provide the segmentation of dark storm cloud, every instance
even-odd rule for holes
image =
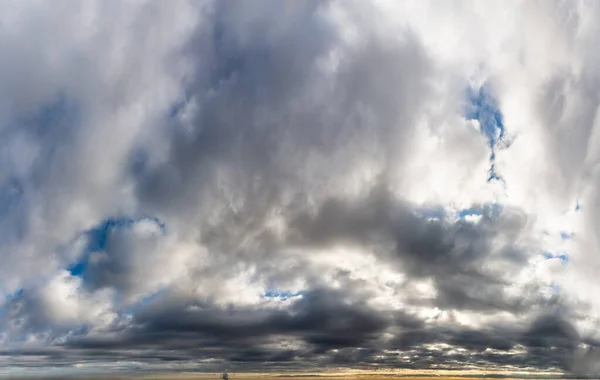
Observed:
[[[373,249],[381,259],[402,269],[403,273],[415,279],[432,278],[436,285],[437,294],[436,307],[484,311],[506,310],[516,312],[526,307],[521,299],[511,299],[504,293],[507,282],[495,273],[486,270],[483,263],[496,264],[504,270],[517,270],[525,264],[527,254],[519,250],[516,239],[526,224],[526,216],[517,210],[501,208],[491,204],[482,208],[481,220],[475,224],[463,220],[451,221],[444,219],[431,220],[419,215],[414,207],[394,197],[391,193],[381,186],[377,186],[366,196],[360,200],[327,199],[313,215],[302,213],[293,217],[291,223],[291,240],[299,244],[326,246],[341,244],[354,244]]]
[[[481,330],[470,329],[454,325],[440,326],[411,330],[397,336],[387,348],[398,349],[406,352],[417,351],[417,357],[422,357],[424,353],[423,344],[447,344],[451,346],[438,351],[430,352],[435,358],[435,363],[465,363],[484,365],[489,364],[520,367],[551,368],[563,370],[574,370],[581,356],[577,350],[577,346],[582,342],[570,321],[557,314],[545,314],[522,326],[510,326],[504,325],[490,326]],[[461,353],[456,353],[456,348],[467,349]]]
[[[186,334],[181,333],[180,338],[188,343],[177,342],[177,334],[172,330],[165,330],[169,334],[153,336],[159,340],[131,342],[121,345],[90,346],[82,345],[74,347],[87,349],[81,352],[84,356],[94,353],[111,356],[118,352],[129,352],[128,356],[169,361],[210,358],[217,357],[244,367],[257,368],[268,363],[283,366],[291,363],[295,366],[305,366],[309,368],[315,365],[333,366],[345,364],[361,367],[368,367],[374,365],[419,369],[427,368],[433,365],[457,369],[469,365],[509,365],[515,368],[537,368],[567,370],[572,369],[576,353],[573,346],[544,346],[530,347],[521,345],[524,336],[544,339],[543,333],[531,333],[536,327],[528,327],[523,331],[512,329],[493,331],[476,331],[449,326],[423,332],[411,347],[399,347],[395,344],[369,345],[356,346],[349,342],[341,345],[307,341],[313,345],[303,349],[269,348],[260,345],[268,337],[264,328],[251,339],[240,333],[237,345],[227,339],[219,342],[198,338],[198,329],[189,329]],[[431,343],[451,345],[443,348],[426,348],[422,345]],[[276,331],[277,326],[269,332],[281,337],[284,331]],[[317,326],[312,326],[315,334],[323,334],[323,330],[319,330]],[[525,349],[518,352],[508,351],[520,347]],[[236,326],[231,326],[232,331],[236,330]],[[286,333],[293,334],[291,329]],[[577,344],[576,340],[569,344]],[[309,332],[309,328],[302,331]]]
[[[322,288],[315,288],[307,293],[287,310],[276,310],[232,307],[223,309],[209,302],[203,303],[183,302],[172,304],[167,301],[150,303],[137,312],[133,322],[134,328],[125,330],[113,340],[91,340],[84,336],[69,340],[68,345],[82,348],[153,346],[199,346],[218,348],[250,345],[255,346],[268,342],[277,335],[303,340],[311,346],[313,350],[324,352],[337,347],[361,347],[378,338],[378,334],[391,323],[388,314],[374,313],[365,303],[365,299],[352,292]]]
[[[430,325],[418,316],[400,311],[376,309],[368,303],[376,294],[363,290],[361,282],[340,271],[337,278],[343,285],[334,289],[315,278],[301,298],[285,309],[272,309],[255,306],[216,306],[215,300],[208,298],[201,302],[180,294],[165,292],[133,309],[131,322],[123,325],[113,325],[110,335],[95,337],[85,334],[72,334],[61,344],[61,355],[72,353],[86,357],[102,353],[108,356],[169,362],[218,358],[245,368],[268,364],[275,366],[332,366],[352,363],[357,366],[383,365],[419,369],[435,365],[456,368],[466,364],[569,369],[580,338],[568,320],[554,315],[541,316],[529,326],[488,326],[478,331],[452,324]],[[445,310],[466,310],[492,314],[500,310],[525,314],[530,308],[546,306],[542,300],[509,297],[504,291],[504,281],[487,272],[481,263],[500,262],[506,269],[523,265],[522,254],[515,250],[514,239],[525,224],[523,215],[513,210],[490,206],[482,207],[482,219],[476,224],[464,221],[432,220],[419,214],[411,205],[396,199],[386,190],[378,187],[360,200],[329,199],[314,213],[308,214],[290,210],[290,232],[284,246],[329,246],[337,244],[351,244],[374,248],[378,259],[402,269],[409,277],[409,282],[430,278],[435,286],[436,296],[427,302]],[[40,305],[24,294],[13,301],[23,315],[41,316]],[[27,323],[42,329],[46,322],[27,318]],[[425,347],[442,343],[450,346],[440,350]],[[504,246],[492,248],[492,242],[500,238]],[[507,354],[516,347],[523,347],[524,353]],[[418,304],[424,301],[409,297],[408,301]],[[289,347],[272,344],[291,341]],[[407,284],[397,290],[409,292]],[[454,348],[466,349],[461,353],[455,353]],[[49,355],[48,360],[57,360],[58,356]],[[392,339],[382,339],[386,332]]]
[[[173,302],[173,297],[159,298],[145,306],[136,313],[134,322],[128,327],[115,327],[111,334],[95,338],[88,335],[73,336],[52,348],[2,352],[0,356],[19,355],[23,366],[29,365],[26,357],[44,357],[49,364],[68,366],[75,357],[80,362],[101,362],[105,360],[126,360],[163,363],[197,361],[216,358],[239,368],[258,369],[265,365],[275,368],[311,368],[315,366],[336,366],[344,364],[367,368],[374,365],[418,369],[440,366],[447,368],[461,368],[467,365],[509,365],[515,368],[572,369],[576,360],[584,360],[587,356],[578,359],[576,349],[581,339],[568,320],[557,314],[545,314],[522,326],[497,325],[481,330],[471,329],[452,324],[428,325],[414,316],[398,312],[375,310],[365,305],[368,295],[356,295],[357,289],[348,283],[343,289],[320,288],[313,290],[286,311],[238,307],[220,308],[210,303]],[[391,332],[395,337],[384,342],[379,335],[385,331]],[[440,348],[432,348],[431,344],[447,344]]]
[[[244,366],[271,363],[305,365],[336,365],[353,362],[358,366],[375,364],[419,368],[435,365],[457,368],[466,363],[508,365],[527,367],[568,369],[580,338],[568,321],[555,315],[542,316],[529,326],[490,326],[482,331],[452,325],[430,326],[416,316],[397,311],[373,309],[367,302],[374,295],[363,291],[360,283],[346,278],[342,273],[343,286],[337,290],[316,284],[286,310],[231,306],[227,308],[217,306],[209,299],[203,302],[163,295],[136,309],[131,327],[116,328],[113,338],[70,337],[64,345],[69,350],[88,352],[140,349],[142,357],[155,357],[173,361],[189,358],[218,358]],[[418,247],[417,252],[392,250],[383,254],[383,259],[395,265],[403,265],[406,259],[413,269],[425,264],[419,256],[429,244],[436,253],[428,255],[429,269],[426,273],[417,269],[411,276],[416,279],[432,275],[439,294],[432,304],[449,309],[464,309],[491,312],[516,304],[520,301],[505,301],[500,284],[469,268],[473,261],[482,260],[494,252],[478,250],[479,257],[468,250],[463,258],[460,251],[450,260],[441,256],[455,253],[458,240],[465,234],[470,237],[503,234],[511,235],[523,223],[513,220],[515,214],[496,209],[487,209],[479,225],[426,220],[404,206],[404,214],[398,211],[401,207],[378,207],[366,201],[367,207],[357,201],[351,212],[340,206],[324,206],[312,223],[326,225],[328,244],[344,241],[366,242],[373,237],[392,237],[397,242],[400,235],[409,241],[401,247]],[[424,345],[441,343],[468,350],[461,354],[425,349]],[[269,347],[270,343],[287,340],[304,343],[299,347]],[[414,227],[409,235],[398,233],[404,224],[400,220]],[[306,231],[313,243],[325,244],[324,240]],[[477,297],[469,294],[474,287],[487,288]],[[524,347],[524,354],[506,354],[517,347]],[[380,338],[385,331],[394,337],[385,342]],[[174,351],[178,354],[163,356],[162,351]],[[396,222],[388,226],[390,213]],[[399,358],[412,354],[410,362]],[[378,193],[379,202],[387,198]],[[304,220],[302,230],[309,231]],[[441,288],[450,287],[454,292]]]
[[[409,169],[420,133],[438,142],[432,153],[488,149],[483,137],[464,144],[461,138],[481,135],[441,131],[448,124],[457,131],[465,120],[448,103],[465,87],[441,91],[446,77],[418,33],[406,27],[386,29],[371,3],[326,1],[286,2],[272,0],[255,2],[220,1],[197,6],[192,13],[199,15],[181,42],[163,48],[159,61],[146,63],[143,46],[150,52],[163,40],[155,36],[144,43],[139,36],[150,33],[153,18],[169,9],[149,6],[123,28],[137,31],[122,51],[111,45],[117,58],[131,53],[137,57],[105,81],[119,84],[91,103],[118,110],[106,118],[102,107],[93,113],[58,102],[26,129],[41,143],[31,171],[34,187],[42,188],[40,214],[59,215],[48,219],[35,246],[22,250],[33,266],[49,266],[29,252],[51,251],[52,270],[0,301],[0,339],[15,345],[0,349],[0,365],[31,369],[43,365],[70,368],[118,363],[113,369],[133,372],[147,368],[219,370],[226,366],[241,369],[304,369],[318,367],[461,368],[480,367],[586,371],[591,369],[600,345],[592,334],[579,331],[575,325],[587,319],[574,311],[576,302],[566,299],[527,271],[540,253],[531,229],[532,217],[519,208],[495,204],[470,204],[472,219],[451,214],[449,205],[411,203],[405,189],[422,180],[410,170],[427,175],[427,165]],[[106,229],[103,244],[84,243],[84,249],[54,249],[54,241],[70,241],[126,213],[153,216],[145,221],[125,216],[127,223]],[[160,82],[163,62],[174,71],[179,63],[192,69],[172,76],[154,95],[168,102],[140,101],[128,84],[146,94],[142,84]],[[28,232],[24,222],[39,219],[27,213],[0,219],[11,238]],[[27,189],[17,177],[0,190],[0,196],[15,204]],[[119,127],[138,121],[152,132],[130,132],[123,146],[113,140]],[[549,87],[547,103],[559,103],[555,116],[563,115],[563,81]],[[351,249],[361,253],[364,263],[324,263],[323,256],[338,254],[352,262]],[[88,68],[99,83],[106,80],[101,65]],[[91,121],[101,126],[89,133],[78,124]],[[365,168],[366,178],[353,179],[357,168]],[[135,115],[160,109],[141,121]],[[363,273],[345,266],[370,266]],[[445,179],[422,184],[443,187]],[[175,26],[188,8],[174,16]],[[174,28],[168,22],[155,30]],[[64,228],[62,219],[73,220]]]

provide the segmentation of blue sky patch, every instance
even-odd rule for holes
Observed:
[[[1,316],[6,313],[6,303],[11,301],[19,297],[23,294],[24,290],[21,288],[16,291],[5,296],[4,299],[5,304],[3,306],[1,301],[0,303],[0,316]]]
[[[568,254],[564,253],[559,253],[545,252],[543,255],[544,259],[548,260],[553,259],[557,259],[561,260],[562,263],[565,264],[569,262],[569,258]]]
[[[456,211],[447,209],[440,205],[416,208],[413,212],[416,215],[422,218],[435,219],[443,220],[449,217],[452,218],[457,218],[463,220],[468,216],[481,216],[485,215],[491,218],[497,218],[501,210],[501,205],[494,202],[493,203],[475,204],[468,208],[460,209]]]
[[[485,86],[481,86],[478,90],[470,88],[468,92],[468,96],[470,103],[466,111],[466,118],[470,120],[478,120],[480,124],[480,130],[483,135],[487,137],[488,141],[490,147],[494,147],[495,144],[504,137],[505,132],[503,116],[498,106],[496,99],[487,91]]]
[[[86,233],[90,239],[88,244],[87,251],[92,252],[99,251],[105,249],[109,232],[116,229],[131,228],[134,224],[145,220],[155,222],[164,233],[165,231],[165,226],[157,217],[142,217],[138,218],[124,217],[119,218],[111,218],[104,221],[98,226],[86,232]]]
[[[503,182],[503,178],[498,171],[495,163],[496,159],[496,152],[498,148],[498,144],[504,139],[505,135],[504,119],[496,100],[488,91],[484,85],[477,89],[469,88],[467,94],[469,103],[465,111],[465,117],[469,120],[477,120],[480,125],[480,131],[487,139],[490,150],[490,167],[488,170],[488,176],[487,181],[489,182],[497,180]]]
[[[23,294],[24,290],[25,289],[21,288],[16,291],[7,295],[6,297],[6,301],[9,301],[19,297]]]
[[[569,233],[562,231],[561,230],[560,235],[561,239],[564,240],[568,240],[572,238],[573,236],[573,234],[571,233]]]
[[[73,277],[74,276],[83,276],[83,272],[84,273],[87,266],[87,262],[78,262],[73,265],[67,269]]]
[[[468,216],[485,216],[489,218],[498,218],[502,210],[502,206],[498,203],[494,202],[493,203],[477,204],[472,206],[468,208],[462,209],[457,213],[457,218],[464,219]]]
[[[483,211],[481,207],[476,206],[467,209],[463,209],[458,212],[458,217],[462,219],[464,219],[466,216],[473,215],[479,216],[483,214]]]
[[[281,291],[270,289],[264,293],[264,297],[269,298],[277,298],[282,300],[286,300],[293,297],[299,296],[304,294],[302,291],[294,293],[286,291]]]
[[[136,223],[143,221],[153,221],[161,230],[164,234],[166,230],[165,224],[155,217],[149,217],[145,216],[138,218],[127,217],[111,218],[105,220],[95,227],[89,230],[84,232],[84,234],[87,238],[87,245],[82,256],[79,260],[67,268],[71,275],[85,278],[85,272],[87,268],[90,254],[96,252],[104,250],[106,248],[110,232],[119,229],[130,228]]]

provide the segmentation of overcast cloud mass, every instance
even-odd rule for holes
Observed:
[[[268,0],[236,1],[25,1],[1,0],[0,13],[0,374],[172,371],[268,370],[329,368],[488,369],[600,374],[600,233],[597,219],[600,209],[600,1],[290,1]]]

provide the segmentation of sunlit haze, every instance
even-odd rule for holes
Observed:
[[[303,0],[0,0],[0,377],[196,374],[216,379],[227,370],[231,380],[244,373],[297,374],[367,373],[479,376],[559,376],[597,378],[600,374],[600,79],[600,1]]]

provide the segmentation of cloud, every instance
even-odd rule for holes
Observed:
[[[327,1],[181,2],[6,3],[7,13],[0,17],[0,267],[0,364],[5,374],[32,373],[42,366],[55,374],[238,369],[299,369],[334,367],[570,371],[582,375],[594,373],[600,311],[596,297],[597,241],[594,217],[597,206],[596,155],[597,72],[595,54],[597,6],[586,2],[504,3],[473,1],[456,3]]]

